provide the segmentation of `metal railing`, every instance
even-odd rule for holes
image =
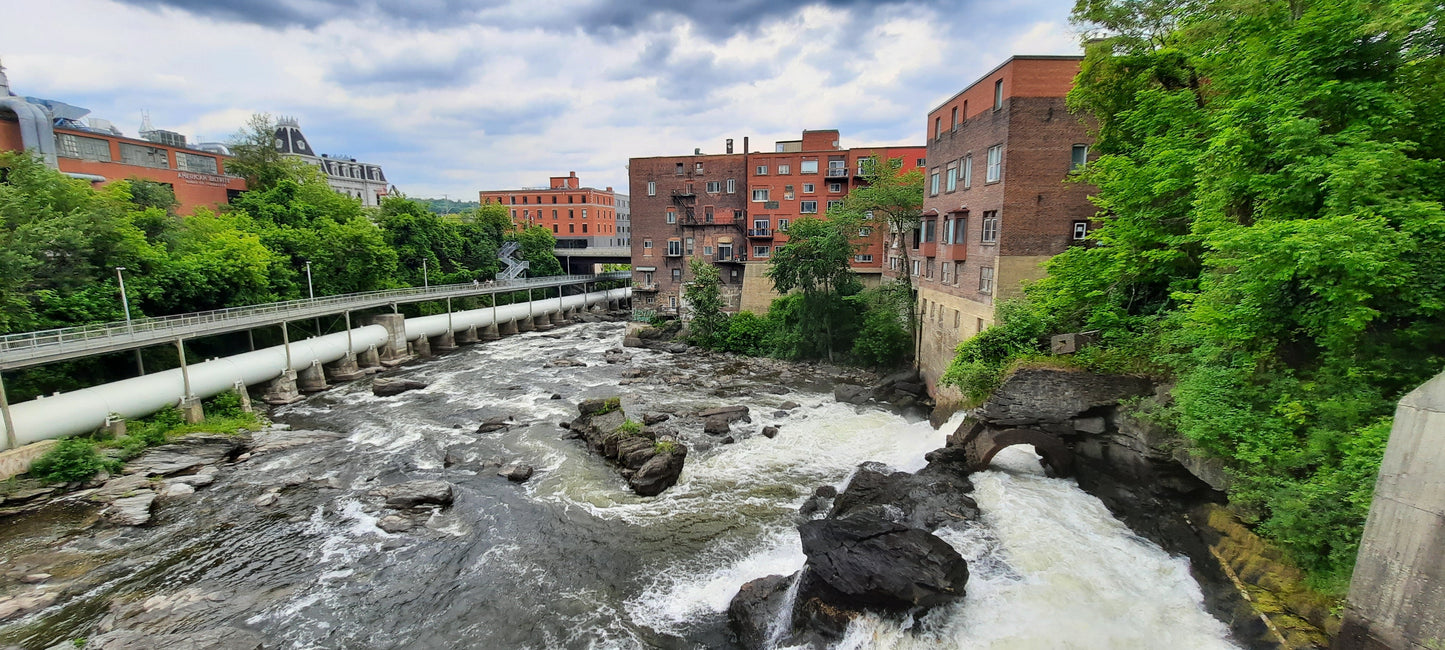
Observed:
[[[610,280],[629,280],[630,272],[623,271],[589,275],[572,275],[502,280],[484,283],[469,283],[363,292],[165,316],[136,318],[129,322],[121,321],[11,334],[0,336],[0,368],[15,368],[51,361],[146,346],[182,338],[216,334],[348,311],[405,303]]]
[[[756,238],[770,238],[772,235],[772,231],[767,228],[753,228],[748,230],[748,236]]]
[[[829,167],[826,171],[826,178],[845,178],[849,176],[849,170],[845,167]]]

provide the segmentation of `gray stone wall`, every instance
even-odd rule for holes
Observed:
[[[1349,593],[1344,626],[1334,646],[1341,650],[1388,648],[1394,650],[1438,650],[1445,647],[1445,372],[1400,400],[1376,486]]]

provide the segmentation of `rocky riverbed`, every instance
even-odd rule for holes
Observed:
[[[0,597],[17,604],[0,619],[0,647],[49,648],[83,639],[86,648],[222,647],[309,648],[637,648],[740,647],[726,610],[743,585],[765,576],[813,576],[828,588],[873,604],[816,637],[796,636],[796,642],[843,647],[991,647],[1002,639],[1025,638],[1024,647],[1054,647],[1059,638],[1084,638],[1081,648],[1228,647],[1222,625],[1205,614],[1184,562],[1133,536],[1070,481],[1043,477],[1031,455],[1016,467],[974,474],[965,484],[932,475],[924,453],[943,446],[948,429],[934,428],[896,386],[875,390],[882,378],[851,369],[702,353],[621,348],[621,324],[594,323],[506,338],[402,369],[392,378],[420,383],[394,395],[376,395],[370,379],[340,386],[273,413],[280,426],[241,440],[195,442],[210,454],[197,466],[182,447],[141,459],[150,468],[117,478],[110,506],[78,492],[6,518],[0,529]],[[615,462],[595,453],[568,428],[586,401],[617,396],[622,415],[688,449],[681,474],[657,496],[640,496]],[[951,551],[967,564],[967,579],[953,564],[928,573],[931,587],[897,600],[899,585],[868,586],[849,579],[843,547],[891,535],[941,557]],[[1068,637],[1061,623],[1033,633],[1030,621],[1063,617],[1090,633]],[[103,513],[136,496],[128,511],[150,517],[134,525]],[[869,395],[853,405],[834,395],[839,384],[863,387]],[[816,593],[793,582],[782,588],[796,602]],[[827,614],[831,594],[804,611]]]

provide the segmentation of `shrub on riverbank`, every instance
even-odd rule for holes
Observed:
[[[120,462],[100,455],[92,441],[85,438],[73,437],[60,440],[49,450],[32,463],[29,474],[48,483],[65,483],[88,480],[104,470],[115,471],[119,469]]]

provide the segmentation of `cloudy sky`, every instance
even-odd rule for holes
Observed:
[[[15,92],[82,105],[134,137],[145,109],[156,127],[179,131],[196,140],[225,140],[254,112],[296,116],[315,149],[381,164],[392,182],[410,196],[476,199],[476,190],[545,185],[548,177],[576,170],[587,186],[626,188],[628,157],[722,152],[725,138],[751,137],[754,149],[770,150],[774,139],[796,139],[803,129],[839,128],[844,146],[923,143],[926,111],[1013,54],[1073,54],[1080,50],[1067,18],[1072,0],[912,0],[259,0],[0,0],[0,56]]]

